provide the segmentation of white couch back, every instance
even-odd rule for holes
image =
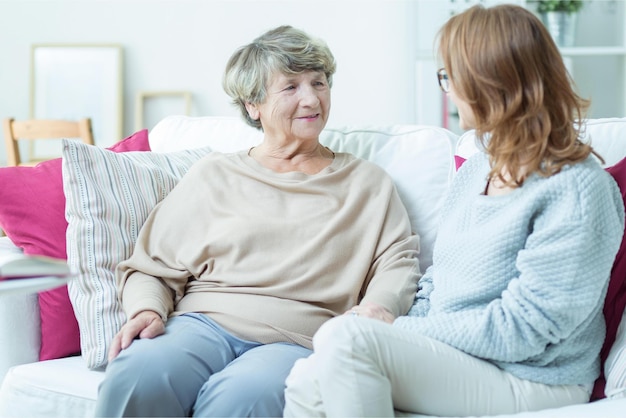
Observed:
[[[477,150],[474,131],[468,131],[460,137],[445,129],[432,126],[408,125],[368,126],[330,128],[323,130],[320,141],[335,151],[348,152],[378,164],[390,174],[408,211],[414,231],[419,234],[421,241],[420,263],[423,271],[431,262],[438,213],[448,185],[455,171],[454,155],[466,158]],[[161,121],[151,130],[149,137],[153,152],[171,152],[179,150],[209,146],[215,151],[232,152],[247,149],[260,143],[263,136],[262,132],[251,127],[237,117],[204,117],[168,116]],[[585,140],[591,142],[596,150],[605,160],[605,166],[612,165],[626,156],[626,118],[591,119],[586,123]]]
[[[605,161],[604,167],[609,167],[618,162],[626,156],[626,118],[602,118],[598,119],[591,119],[586,122],[583,138],[583,141],[590,143],[598,154],[602,156]],[[473,153],[477,151],[475,135],[474,131],[471,130],[464,133],[459,139],[457,146],[457,155],[467,158]]]
[[[453,156],[458,136],[449,131],[431,126],[396,125],[388,126],[348,127],[325,129],[319,140],[336,152],[348,152],[373,162],[384,168],[394,180],[400,196],[407,208],[414,231],[420,236],[421,243],[420,262],[422,270],[431,264],[437,217],[446,190],[455,170]],[[170,116],[155,125],[149,136],[153,152],[170,152],[182,149],[209,146],[215,151],[232,152],[247,149],[261,142],[263,134],[237,118]]]
[[[610,167],[618,162],[626,156],[626,118],[604,118],[602,119],[592,119],[587,122],[585,131],[584,140],[590,143],[599,154],[604,158],[606,167]]]

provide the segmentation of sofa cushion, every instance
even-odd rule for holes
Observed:
[[[207,146],[216,151],[223,152],[236,152],[259,144],[264,136],[262,132],[244,123],[240,118],[232,117],[194,117],[175,115],[166,117],[156,124],[150,132],[150,142],[152,150],[159,153],[198,148]]]
[[[605,363],[604,371],[606,375],[605,396],[611,399],[620,398],[626,398],[626,309],[622,317],[613,345],[612,345]]]
[[[407,210],[413,231],[420,237],[420,249],[419,260],[422,273],[432,262],[432,251],[435,239],[440,209],[450,182],[455,172],[455,168],[452,154],[456,137],[444,129],[430,126],[408,125],[396,125],[392,126],[377,126],[353,128],[349,127],[331,128],[324,130],[319,138],[321,143],[336,151],[351,153],[356,156],[370,161],[380,166],[390,175]]]
[[[65,200],[61,170],[62,164],[60,157],[40,163],[33,167],[8,167],[0,168],[0,184],[5,185],[10,183],[11,187],[0,187],[0,225],[12,242],[27,254],[47,256],[66,259],[66,238]],[[41,329],[41,343],[39,355],[40,360],[55,359],[80,352],[79,328],[69,298],[66,286],[39,293]],[[136,151],[149,150],[148,131],[142,130],[115,144],[110,149],[115,152]]]
[[[616,337],[626,306],[626,233],[622,241],[614,262],[603,311],[606,323],[606,337],[600,355],[604,365],[594,388],[592,399],[599,399],[621,391],[626,391],[626,340],[623,329],[626,325],[622,325],[622,331],[619,341]],[[619,186],[626,205],[626,158],[607,169]],[[609,362],[609,354],[611,354],[611,358]],[[610,381],[610,385],[605,384]]]
[[[104,371],[89,371],[80,357],[68,357],[64,358],[21,365],[10,369],[2,383],[0,391],[0,417],[90,417],[94,416],[98,385],[104,379]]]
[[[117,264],[131,255],[139,230],[153,207],[164,198],[193,163],[209,152],[207,148],[164,154],[145,152],[123,153],[118,154],[75,141],[63,141],[63,180],[67,203],[66,207],[68,263],[78,276],[68,284],[69,293],[79,325],[82,354],[89,368],[98,368],[106,364],[109,343],[126,320],[118,300],[114,275],[114,270]]]
[[[586,123],[583,135],[583,141],[589,142],[605,161],[605,167],[609,167],[615,165],[626,156],[626,117],[624,118],[607,118],[589,119]]]

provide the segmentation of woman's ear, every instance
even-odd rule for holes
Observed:
[[[245,106],[247,111],[249,115],[252,120],[259,120],[260,116],[260,114],[258,108],[255,104],[246,101]]]

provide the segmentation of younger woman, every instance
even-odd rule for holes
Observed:
[[[285,415],[290,416],[393,416],[395,409],[417,414],[452,416],[507,414],[587,402],[600,368],[599,353],[604,337],[603,303],[614,257],[620,244],[624,223],[624,208],[617,185],[598,163],[591,147],[579,140],[585,103],[575,92],[557,47],[541,22],[530,12],[514,4],[485,8],[477,5],[450,19],[439,32],[439,54],[444,67],[437,73],[442,88],[458,108],[463,129],[475,128],[483,150],[466,161],[457,174],[442,210],[433,263],[420,281],[415,302],[409,314],[389,323],[349,314],[326,322],[314,336],[314,355],[297,362],[287,380]]]

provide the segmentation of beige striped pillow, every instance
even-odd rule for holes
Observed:
[[[168,194],[192,164],[210,152],[208,147],[165,154],[146,152],[117,153],[75,141],[65,140],[63,144],[63,184],[66,197],[67,239],[68,264],[78,276],[68,284],[69,295],[79,324],[82,355],[90,369],[105,366],[110,341],[126,320],[117,298],[114,271],[117,264],[130,256],[139,231],[152,208]]]

